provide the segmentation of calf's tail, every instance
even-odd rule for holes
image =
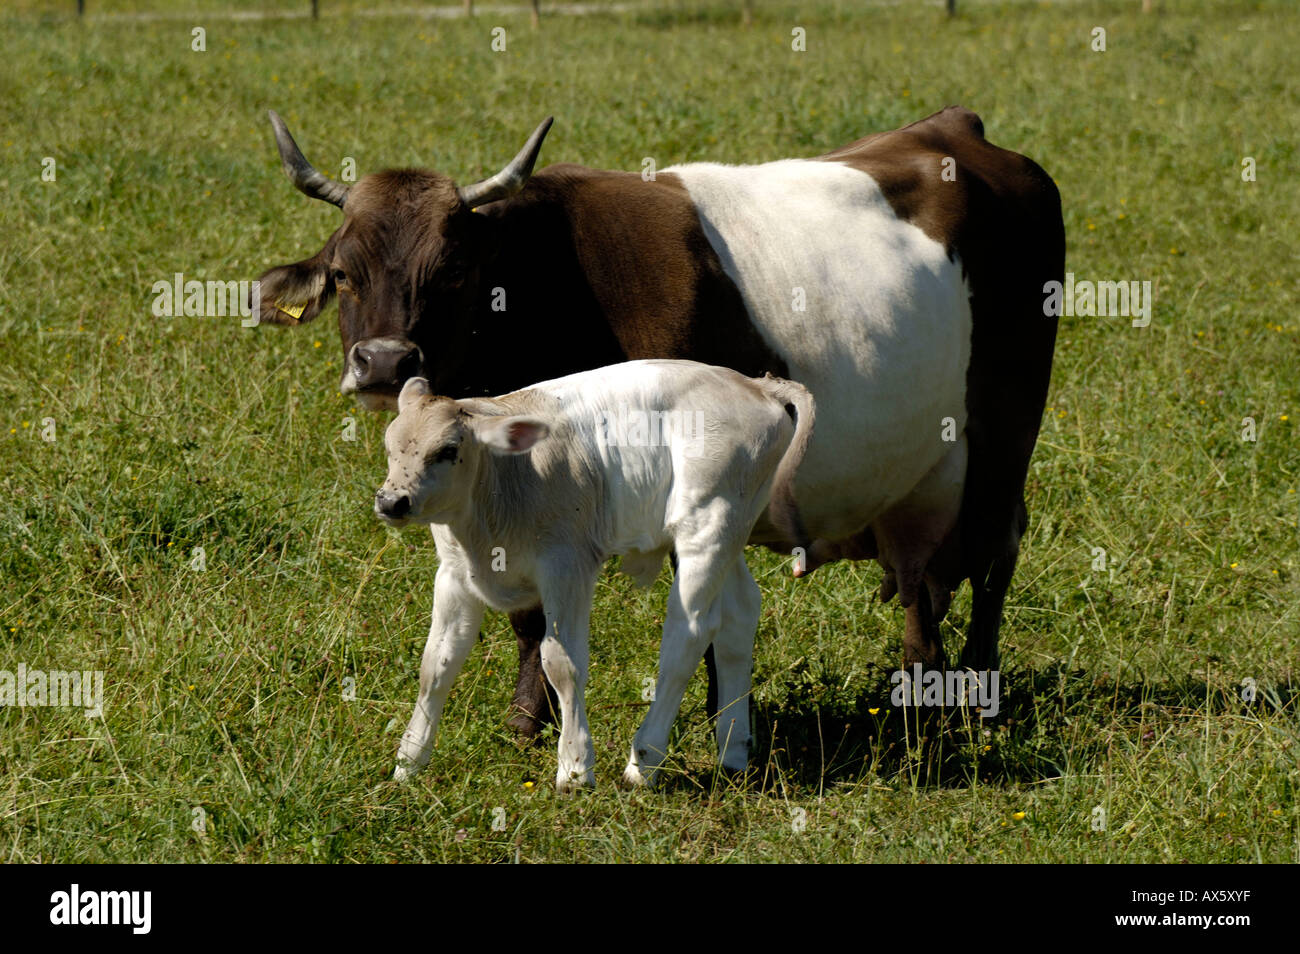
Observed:
[[[810,542],[795,498],[794,487],[795,475],[803,459],[815,425],[815,401],[810,391],[801,384],[774,376],[768,373],[758,381],[766,393],[781,404],[794,417],[795,433],[777,468],[769,506],[770,517],[774,525],[785,537],[790,546],[808,549]]]

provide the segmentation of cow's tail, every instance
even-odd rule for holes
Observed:
[[[803,548],[805,552],[811,544],[795,498],[794,478],[806,452],[815,424],[815,401],[810,391],[801,384],[774,376],[769,373],[758,381],[767,394],[779,402],[794,419],[795,433],[777,468],[770,500],[769,511],[772,523],[784,535],[789,546]],[[796,575],[800,575],[801,565],[796,561]]]

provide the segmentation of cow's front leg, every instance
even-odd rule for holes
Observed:
[[[541,648],[546,631],[546,620],[542,606],[511,613],[509,619],[516,636],[519,654],[519,668],[516,688],[507,725],[521,738],[527,740],[535,739],[543,727],[552,721],[557,704],[554,690],[547,679],[542,665]]]
[[[544,671],[556,693],[561,719],[556,786],[559,793],[568,794],[583,786],[594,787],[594,750],[585,709],[585,687],[588,679],[590,614],[595,584],[595,571],[584,573],[570,569],[554,574],[554,583],[541,582],[546,622],[546,633],[541,646],[541,660]]]
[[[401,782],[422,769],[429,761],[442,709],[452,685],[476,641],[484,610],[483,604],[468,591],[458,573],[444,563],[437,572],[431,625],[420,668],[420,690],[412,717],[400,743],[394,778]]]

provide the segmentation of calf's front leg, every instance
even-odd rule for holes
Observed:
[[[594,750],[585,709],[585,687],[588,680],[590,615],[595,583],[595,574],[575,573],[570,569],[566,578],[561,572],[554,586],[542,586],[546,620],[546,633],[541,646],[541,660],[546,675],[557,694],[561,719],[556,786],[560,793],[569,794],[581,787],[594,787]]]
[[[412,717],[400,743],[394,779],[403,782],[428,764],[442,709],[451,687],[476,641],[484,612],[484,605],[470,593],[457,572],[443,564],[437,571],[431,625],[420,668],[420,690]]]

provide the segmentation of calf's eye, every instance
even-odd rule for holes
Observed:
[[[436,453],[432,459],[434,463],[439,463],[456,460],[458,453],[458,445],[448,445]]]

